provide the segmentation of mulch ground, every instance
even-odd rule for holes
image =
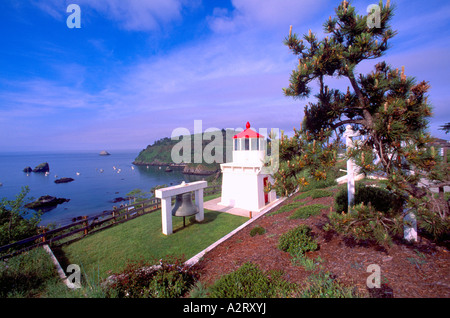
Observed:
[[[312,273],[307,271],[301,266],[291,264],[292,257],[286,252],[281,251],[277,248],[279,236],[302,223],[310,226],[316,239],[319,243],[319,250],[307,253],[307,257],[315,259],[320,256],[324,270],[330,272],[336,280],[345,285],[355,287],[360,295],[367,297],[432,298],[450,298],[450,253],[447,247],[436,245],[429,240],[421,237],[417,243],[413,244],[397,241],[386,249],[370,243],[357,243],[332,231],[325,232],[322,228],[328,221],[329,208],[322,210],[321,214],[304,219],[287,219],[293,211],[272,215],[266,214],[206,254],[198,264],[202,270],[200,281],[207,286],[223,275],[231,272],[237,269],[246,262],[252,262],[259,265],[262,270],[282,270],[286,280],[300,284]],[[382,288],[368,289],[366,282],[371,273],[367,272],[367,267],[371,264],[376,264],[380,266]],[[318,203],[333,207],[334,198],[330,197],[314,199],[309,197],[301,201],[307,201],[306,205]],[[250,236],[250,230],[257,225],[262,226],[267,232],[262,235]],[[298,199],[294,196],[284,202],[284,205]],[[281,207],[273,208],[272,213]]]

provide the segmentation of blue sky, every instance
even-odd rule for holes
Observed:
[[[2,42],[0,49],[0,149],[4,151],[47,150],[87,150],[142,149],[155,140],[170,135],[175,128],[182,127],[194,132],[194,120],[203,120],[203,128],[243,128],[248,120],[256,128],[279,128],[288,132],[300,125],[306,100],[297,101],[283,96],[282,88],[288,86],[290,71],[296,67],[297,60],[282,43],[292,25],[295,33],[304,34],[310,29],[322,36],[322,23],[333,13],[340,1],[318,0],[160,0],[49,0],[45,1],[31,0],[14,1],[2,0],[0,4],[0,31]],[[431,82],[430,100],[434,107],[434,115],[429,129],[434,136],[449,139],[438,127],[450,120],[449,94],[450,48],[450,3],[446,1],[392,0],[397,8],[392,25],[399,33],[391,42],[392,47],[382,59],[399,68],[404,65],[407,75]],[[68,29],[66,7],[73,2],[81,7],[81,29]],[[366,14],[366,7],[377,0],[352,1],[360,14]],[[360,72],[368,72],[375,62],[359,67]]]

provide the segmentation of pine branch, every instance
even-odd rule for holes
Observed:
[[[347,119],[349,120],[344,120],[334,124],[330,126],[330,129],[334,130],[338,128],[343,125],[350,124],[356,124],[365,125],[366,123],[366,121],[365,120],[361,120]]]

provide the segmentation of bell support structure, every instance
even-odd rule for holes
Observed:
[[[207,187],[207,181],[198,181],[194,182],[188,183],[183,183],[179,185],[169,187],[155,190],[155,197],[160,198],[161,200],[162,227],[162,231],[164,235],[169,235],[173,233],[172,222],[172,197],[181,194],[194,191],[195,195],[195,204],[198,209],[198,213],[195,214],[196,221],[200,222],[204,220],[203,197],[203,189]]]

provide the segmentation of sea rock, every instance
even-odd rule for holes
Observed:
[[[24,167],[23,172],[29,173],[33,171],[33,169],[29,166],[25,168]]]
[[[126,201],[130,200],[130,197],[124,197],[126,198],[122,197],[117,197],[111,201],[114,203],[118,203],[119,202]]]
[[[101,157],[102,156],[106,156],[111,154],[104,150],[100,152]]]
[[[42,163],[37,166],[33,169],[33,172],[49,172],[50,168],[49,170],[49,164],[47,162],[43,162],[45,163]]]
[[[65,203],[70,201],[70,199],[61,198],[57,198],[49,195],[44,195],[46,196],[42,196],[35,201],[27,204],[25,206],[26,208],[36,210],[41,210],[44,212],[46,212],[54,208],[59,204]]]
[[[53,182],[57,183],[68,183],[74,181],[74,179],[72,178],[63,177],[63,178],[58,179]]]

